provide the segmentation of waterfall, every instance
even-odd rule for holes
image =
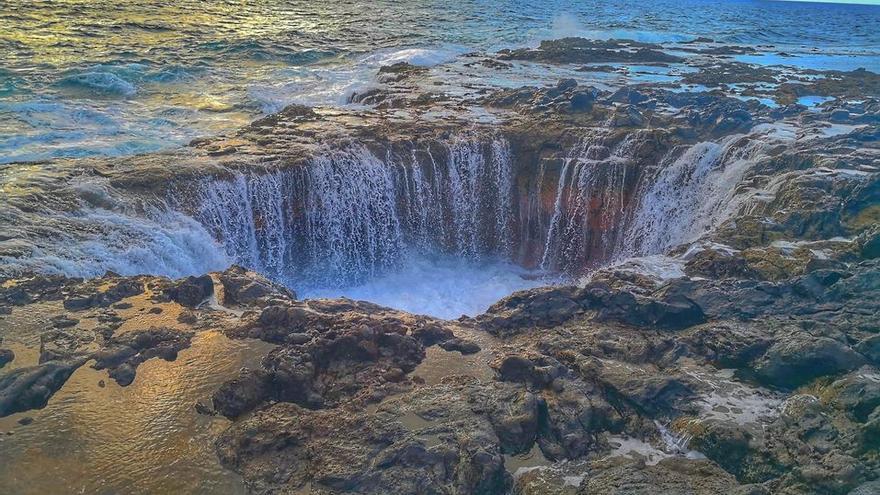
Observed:
[[[638,194],[640,202],[627,229],[626,241],[618,253],[619,258],[642,255],[661,254],[678,245],[696,240],[726,219],[734,215],[747,197],[737,188],[746,172],[751,168],[767,149],[768,143],[755,135],[733,135],[716,142],[701,142],[690,147],[679,154],[676,149],[665,157],[656,175],[647,180],[643,180]]]
[[[621,233],[623,221],[628,205],[628,170],[632,165],[631,153],[632,143],[627,139],[610,148],[604,144],[606,137],[604,133],[596,132],[583,138],[578,146],[570,151],[560,173],[553,213],[551,218],[540,265],[542,269],[571,273],[606,259],[611,255]]]
[[[776,138],[763,130],[746,135],[732,135],[715,142],[707,141],[688,146],[680,146],[661,153],[655,164],[638,155],[639,146],[649,137],[639,132],[630,133],[617,144],[610,144],[608,130],[592,130],[568,153],[559,176],[555,200],[540,265],[545,270],[575,273],[610,262],[637,256],[664,254],[676,246],[696,240],[727,219],[735,215],[751,196],[740,187],[743,177],[766,152]]]
[[[441,142],[422,143],[405,149],[388,147],[380,153],[360,143],[325,149],[304,165],[282,169],[230,173],[232,177],[206,179],[198,186],[196,217],[222,244],[228,257],[284,283],[297,286],[305,280],[327,286],[340,286],[369,280],[397,265],[408,254],[446,253],[468,261],[490,256],[508,259],[529,254],[514,251],[515,231],[524,241],[524,227],[539,237],[539,266],[546,271],[572,274],[629,257],[667,253],[674,246],[695,240],[735,213],[745,197],[737,192],[737,185],[768,146],[761,135],[735,135],[713,142],[655,150],[649,133],[636,131],[621,137],[605,129],[592,129],[568,152],[557,178],[549,179],[542,165],[536,181],[557,180],[553,209],[543,219],[534,198],[515,206],[513,160],[508,142],[496,137],[460,135]],[[523,224],[522,216],[536,217],[538,230]],[[649,149],[649,158],[643,156],[642,148]]]
[[[319,150],[311,160],[294,165],[238,168],[171,187],[165,202],[131,198],[94,177],[80,177],[69,191],[83,191],[60,206],[10,203],[0,211],[15,227],[15,241],[4,243],[0,256],[6,271],[35,270],[90,277],[111,270],[122,273],[152,273],[180,276],[218,269],[233,261],[290,286],[351,287],[397,268],[411,256],[446,255],[465,262],[498,259],[571,275],[631,257],[666,254],[676,246],[697,240],[725,221],[772,197],[785,175],[753,188],[746,174],[785,138],[766,125],[748,134],[669,148],[650,131],[589,130],[561,162],[515,163],[509,143],[497,135],[467,133],[443,139],[381,145],[352,142]]]
[[[399,263],[407,253],[450,253],[466,259],[478,259],[484,256],[509,256],[513,215],[513,174],[509,144],[501,139],[462,135],[445,142],[413,147],[404,153],[389,149],[381,158],[363,144],[353,143],[341,148],[325,149],[304,166],[272,171],[231,172],[232,177],[206,179],[198,187],[195,217],[215,235],[230,257],[281,282],[292,284],[306,280],[327,285],[342,285],[369,279]]]
[[[307,169],[308,182],[305,211],[307,222],[306,238],[310,267],[316,271],[309,277],[319,277],[321,273],[345,277],[372,276],[394,264],[403,250],[403,234],[397,208],[397,186],[393,167],[378,158],[362,145],[353,145],[345,149],[326,152],[314,159]]]
[[[198,209],[195,216],[223,245],[229,257],[246,266],[279,280],[283,279],[286,266],[293,261],[289,249],[295,232],[290,230],[291,225],[287,222],[285,212],[289,210],[288,193],[291,189],[291,177],[278,171],[259,173],[236,173],[231,180],[204,179],[197,187]]]

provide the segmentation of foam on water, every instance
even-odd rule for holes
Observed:
[[[309,286],[295,287],[301,298],[344,297],[359,300],[364,300],[414,313],[450,319],[464,315],[475,316],[485,311],[489,306],[513,292],[543,285],[547,283],[528,271],[509,262],[498,260],[472,261],[450,256],[430,256],[412,255],[403,261],[400,268],[374,278],[363,284],[340,288],[326,288]]]
[[[441,45],[432,47],[407,48],[395,50],[381,49],[365,55],[351,57],[335,60],[340,63],[325,63],[307,66],[283,67],[271,72],[269,76],[251,85],[247,91],[248,98],[257,103],[262,112],[267,113],[277,112],[289,104],[300,104],[312,106],[346,104],[353,93],[375,84],[375,75],[379,67],[404,62],[423,67],[431,67],[449,62],[467,51],[464,47],[453,45]]]

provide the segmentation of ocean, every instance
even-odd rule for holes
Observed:
[[[725,1],[673,0],[502,2],[479,1],[365,2],[256,1],[252,2],[183,0],[169,3],[152,0],[35,2],[28,0],[6,0],[0,8],[0,163],[92,156],[125,156],[183,145],[197,137],[224,133],[293,102],[314,105],[344,105],[351,92],[370,84],[378,66],[400,61],[426,66],[446,63],[466,53],[537,44],[540,40],[565,36],[632,39],[648,42],[682,42],[706,36],[720,42],[754,47],[759,51],[739,58],[750,63],[792,65],[804,68],[849,70],[861,67],[880,72],[880,10],[879,6],[740,0]]]

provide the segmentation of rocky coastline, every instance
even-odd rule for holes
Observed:
[[[437,73],[403,63],[381,68],[376,87],[352,96],[353,109],[289,107],[229,135],[196,140],[183,150],[117,159],[64,160],[40,165],[53,173],[17,180],[7,210],[2,259],[22,258],[43,231],[20,219],[109,204],[116,193],[144,211],[197,181],[301,170],[319,154],[355,143],[389,163],[410,162],[414,170],[452,158],[448,141],[466,134],[489,159],[501,154],[493,140],[504,139],[511,162],[512,219],[503,226],[493,218],[476,218],[473,244],[494,252],[509,249],[510,259],[523,266],[567,273],[567,283],[513,293],[478,316],[445,320],[346,299],[303,300],[271,275],[238,266],[185,278],[107,273],[93,279],[10,269],[0,283],[0,417],[18,415],[46,407],[75,371],[90,366],[124,388],[137,380],[139,366],[156,359],[172,362],[204,331],[218,332],[232,340],[261,341],[271,347],[257,367],[245,368],[193,407],[200,415],[228,418],[214,445],[221,466],[240,475],[250,493],[375,494],[866,494],[880,492],[880,93],[880,76],[866,71],[796,73],[734,62],[742,47],[703,46],[679,52],[657,44],[565,38],[530,48],[467,56],[459,71],[509,71],[513,64],[543,64],[575,71],[608,70],[591,64],[680,64],[697,56],[683,82],[718,88],[698,93],[654,82],[607,89],[564,78],[545,84],[443,91]],[[652,225],[641,223],[636,210],[681,157],[703,142],[722,143],[720,163],[751,162],[722,186],[743,197],[695,238],[657,237],[651,247],[630,235],[635,228],[669,229],[662,219],[679,213],[659,211]],[[104,180],[112,194],[67,185],[72,176]],[[29,313],[48,321],[25,346],[16,331],[29,325]],[[673,265],[672,275],[645,267],[646,258],[660,256]],[[775,101],[774,106],[730,93],[730,85],[752,85],[738,91]],[[185,213],[198,210],[194,195],[182,195],[175,206]],[[813,109],[796,102],[805,94],[831,98]],[[577,181],[585,162],[596,168],[592,176]],[[433,240],[443,247],[459,241],[451,234]],[[676,179],[691,185],[697,170]],[[37,208],[50,196],[52,210]],[[701,211],[697,201],[680,206]]]

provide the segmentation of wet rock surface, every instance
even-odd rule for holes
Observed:
[[[542,41],[539,47],[534,49],[525,48],[499,52],[500,60],[522,60],[568,64],[623,62],[658,63],[681,62],[681,58],[663,52],[661,45],[646,43],[642,43],[630,40],[615,40],[599,41],[575,37]]]

